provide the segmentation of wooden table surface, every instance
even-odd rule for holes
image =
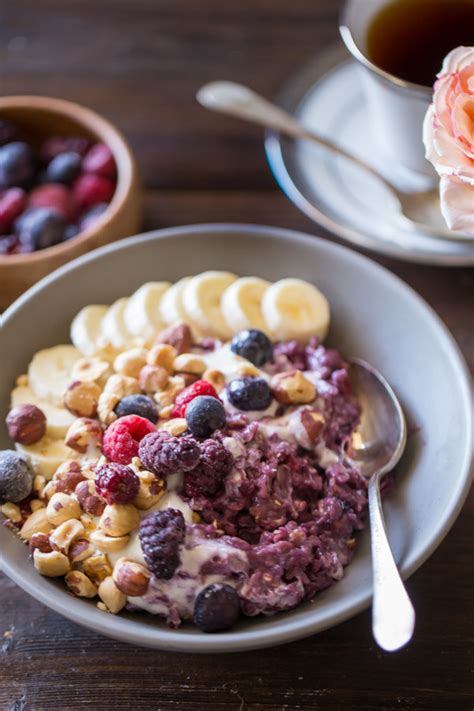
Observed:
[[[299,213],[276,188],[265,161],[260,131],[230,119],[210,115],[194,103],[194,93],[201,84],[216,77],[244,81],[271,97],[290,74],[336,38],[339,1],[333,0],[83,0],[13,0],[0,6],[0,93],[49,94],[83,102],[106,115],[124,131],[135,149],[146,188],[145,228],[209,221],[239,221],[285,226],[331,237]],[[383,654],[372,641],[368,611],[339,626],[304,641],[255,653],[209,656],[163,653],[133,647],[106,639],[65,620],[38,603],[0,574],[0,708],[5,710],[98,709],[212,709],[218,711],[253,709],[470,709],[474,708],[472,642],[474,625],[472,598],[474,593],[472,526],[474,499],[472,495],[451,532],[432,557],[407,583],[419,617],[413,644],[395,655]],[[473,371],[474,367],[474,270],[433,268],[377,259],[413,286],[435,309],[453,333]]]

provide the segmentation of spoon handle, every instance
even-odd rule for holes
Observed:
[[[369,483],[368,491],[370,524],[371,528],[371,544],[374,588],[373,595],[372,619],[374,637],[380,647],[387,651],[395,651],[405,645],[412,637],[415,624],[415,612],[397,568],[388,540],[384,521],[380,491],[381,472],[372,477]]]
[[[211,110],[222,113],[229,114],[274,130],[291,137],[309,140],[352,162],[381,181],[396,199],[400,202],[397,190],[376,170],[369,164],[328,139],[307,129],[296,119],[290,114],[245,86],[237,83],[226,81],[215,81],[201,87],[197,93],[196,98],[201,105]]]

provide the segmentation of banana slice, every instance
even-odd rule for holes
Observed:
[[[270,286],[270,282],[256,277],[244,277],[236,280],[224,291],[221,301],[221,309],[227,324],[234,334],[242,330],[252,328],[261,330],[268,333],[268,328],[263,318],[261,307],[261,302],[264,294]]]
[[[163,296],[172,284],[164,282],[150,282],[143,285],[129,298],[124,310],[124,319],[125,325],[128,331],[135,336],[139,336],[144,339],[146,343],[152,343],[158,332],[163,329],[165,325],[160,312],[160,303]]]
[[[107,343],[111,344],[116,350],[122,350],[133,344],[133,336],[128,330],[124,318],[125,308],[128,302],[128,298],[124,297],[114,302],[108,309],[102,320],[100,330],[100,335],[98,341],[100,345]]]
[[[102,320],[107,312],[108,307],[104,305],[89,305],[80,310],[71,323],[70,336],[72,342],[77,349],[86,356],[92,356],[96,354],[99,349],[98,342]]]
[[[74,364],[82,355],[73,345],[59,345],[54,347],[38,351],[34,356],[28,368],[28,379],[29,385],[36,397],[61,407],[65,391],[71,379],[71,371]]]
[[[303,343],[308,341],[312,336],[316,336],[322,341],[325,337],[329,328],[330,318],[330,311],[329,304],[325,296],[312,284],[296,278],[287,278],[279,281],[270,286],[265,293],[262,300],[262,312],[267,326],[278,340],[295,339]]]
[[[166,325],[172,325],[177,322],[186,320],[187,316],[183,304],[183,293],[185,288],[190,282],[192,277],[184,277],[175,283],[164,293],[160,302],[160,314],[162,319]]]
[[[32,404],[41,409],[45,416],[47,421],[47,434],[54,438],[63,438],[66,434],[70,426],[76,419],[68,410],[63,407],[59,407],[41,399],[37,398],[29,386],[18,386],[11,392],[11,408],[24,404]]]
[[[221,308],[221,300],[223,292],[238,278],[233,273],[221,271],[206,271],[192,278],[183,290],[183,305],[188,319],[207,335],[226,340],[232,336],[232,332],[224,318]]]
[[[47,480],[51,479],[58,467],[67,459],[79,459],[80,455],[65,445],[62,439],[54,439],[46,435],[38,442],[32,445],[25,445],[15,444],[17,451],[30,463],[35,474],[44,476]]]

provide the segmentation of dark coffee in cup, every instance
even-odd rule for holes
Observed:
[[[367,56],[375,64],[388,73],[406,81],[421,85],[432,86],[448,52],[461,45],[474,46],[474,0],[393,0],[383,6],[373,17],[367,31]]]

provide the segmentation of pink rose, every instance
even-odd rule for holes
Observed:
[[[442,214],[450,229],[474,233],[474,47],[460,47],[448,53],[434,88],[433,102],[425,117],[423,135],[427,158],[434,166],[440,177],[440,197]]]

